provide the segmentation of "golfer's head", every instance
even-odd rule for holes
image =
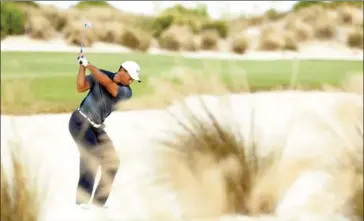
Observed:
[[[134,81],[138,81],[140,84],[141,80],[139,76],[140,74],[140,67],[136,62],[132,61],[126,61],[122,63],[119,69],[118,73],[120,81],[121,84],[128,85],[132,83]]]

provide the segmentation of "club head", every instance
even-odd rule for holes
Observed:
[[[90,22],[86,22],[85,24],[84,22],[84,26],[87,28],[92,28],[92,24]]]

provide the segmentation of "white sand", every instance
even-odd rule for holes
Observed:
[[[26,116],[21,117],[1,116],[1,159],[6,161],[8,141],[16,139],[27,154],[27,158],[32,161],[31,166],[39,174],[43,184],[49,183],[51,194],[48,199],[50,208],[46,210],[48,216],[43,220],[69,220],[73,218],[79,220],[100,220],[106,213],[110,216],[115,213],[121,215],[125,218],[144,219],[153,214],[150,208],[161,209],[160,215],[164,213],[168,214],[175,219],[185,212],[183,208],[168,190],[164,183],[155,184],[160,177],[156,174],[157,163],[153,153],[159,150],[157,145],[153,142],[159,139],[168,137],[163,131],[178,131],[177,126],[163,110],[146,111],[118,112],[111,115],[107,122],[107,131],[113,140],[121,159],[121,166],[115,182],[113,192],[109,201],[110,208],[108,213],[102,210],[84,211],[71,206],[76,187],[78,159],[76,147],[68,133],[68,122],[70,114]],[[312,93],[286,93],[264,93],[253,95],[238,95],[230,96],[230,102],[226,104],[226,100],[218,100],[212,96],[206,96],[204,100],[209,101],[207,106],[225,122],[230,123],[229,119],[236,119],[240,126],[238,131],[246,142],[254,142],[259,147],[261,156],[277,151],[272,146],[284,143],[284,159],[308,157],[313,157],[316,163],[330,167],[334,166],[338,163],[333,159],[333,144],[340,147],[340,142],[347,142],[339,137],[327,137],[323,140],[324,133],[317,119],[330,122],[340,135],[352,132],[351,124],[353,119],[363,112],[362,96],[346,94]],[[321,215],[330,210],[330,203],[340,202],[340,195],[334,195],[326,189],[327,181],[333,179],[325,173],[321,175],[315,172],[312,174],[308,173],[286,197],[278,207],[277,214],[284,216],[304,213],[310,216],[310,205],[315,199],[322,200],[320,209],[314,211]],[[197,99],[193,97],[187,100],[191,108],[203,119],[204,116],[196,103]],[[177,105],[170,108],[181,120],[183,117]],[[324,218],[315,220],[348,220],[322,216]],[[286,220],[272,217],[263,220]],[[358,150],[358,156],[362,156],[362,147]],[[243,220],[262,220],[257,217]],[[305,190],[309,183],[311,192]],[[340,122],[350,122],[341,126]],[[328,201],[328,196],[335,197]],[[187,182],[183,185],[194,185]],[[358,142],[353,137],[352,142]],[[39,170],[36,166],[43,166]]]
[[[170,52],[156,48],[150,48],[148,52],[150,54],[157,54],[176,55],[193,58],[207,58],[230,59],[265,59],[263,60],[270,59],[274,60],[277,59],[291,59],[295,58],[300,59],[328,59],[351,60],[363,60],[363,50],[353,49],[348,48],[339,43],[328,41],[330,42],[309,42],[301,45],[299,52],[278,51],[274,52],[256,51],[258,50],[253,49],[242,55],[232,53],[225,49],[217,52],[208,51],[190,52]],[[62,38],[57,38],[47,41],[33,40],[26,36],[11,36],[1,41],[1,51],[29,51],[38,52],[42,51],[55,52],[71,52],[78,53],[80,48],[81,47],[67,45]],[[89,52],[96,53],[128,53],[130,50],[119,45],[101,42],[97,42],[91,47],[85,48],[85,53]]]

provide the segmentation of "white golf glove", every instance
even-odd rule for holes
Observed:
[[[79,56],[77,59],[78,63],[85,67],[87,67],[88,63],[89,63],[87,59],[85,59],[87,58],[83,56]]]

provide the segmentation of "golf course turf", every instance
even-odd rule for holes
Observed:
[[[140,97],[151,94],[153,89],[159,86],[149,84],[148,78],[168,77],[173,76],[180,70],[188,70],[188,74],[203,74],[207,79],[199,84],[210,84],[209,76],[215,75],[220,76],[227,88],[232,84],[239,86],[241,81],[241,89],[243,90],[243,78],[247,78],[250,90],[255,91],[290,85],[293,77],[297,83],[305,87],[318,88],[323,84],[338,85],[350,74],[362,73],[363,67],[362,61],[313,60],[300,60],[296,62],[292,60],[278,60],[272,61],[254,60],[234,60],[200,59],[185,58],[180,56],[152,55],[137,53],[104,53],[86,53],[88,60],[96,66],[100,68],[113,71],[117,70],[123,60],[134,60],[140,64],[143,83],[136,83],[132,85],[134,97]],[[85,95],[77,93],[75,87],[78,68],[76,61],[77,53],[43,52],[1,52],[1,78],[2,114],[21,114],[54,112],[69,112],[76,108]]]

